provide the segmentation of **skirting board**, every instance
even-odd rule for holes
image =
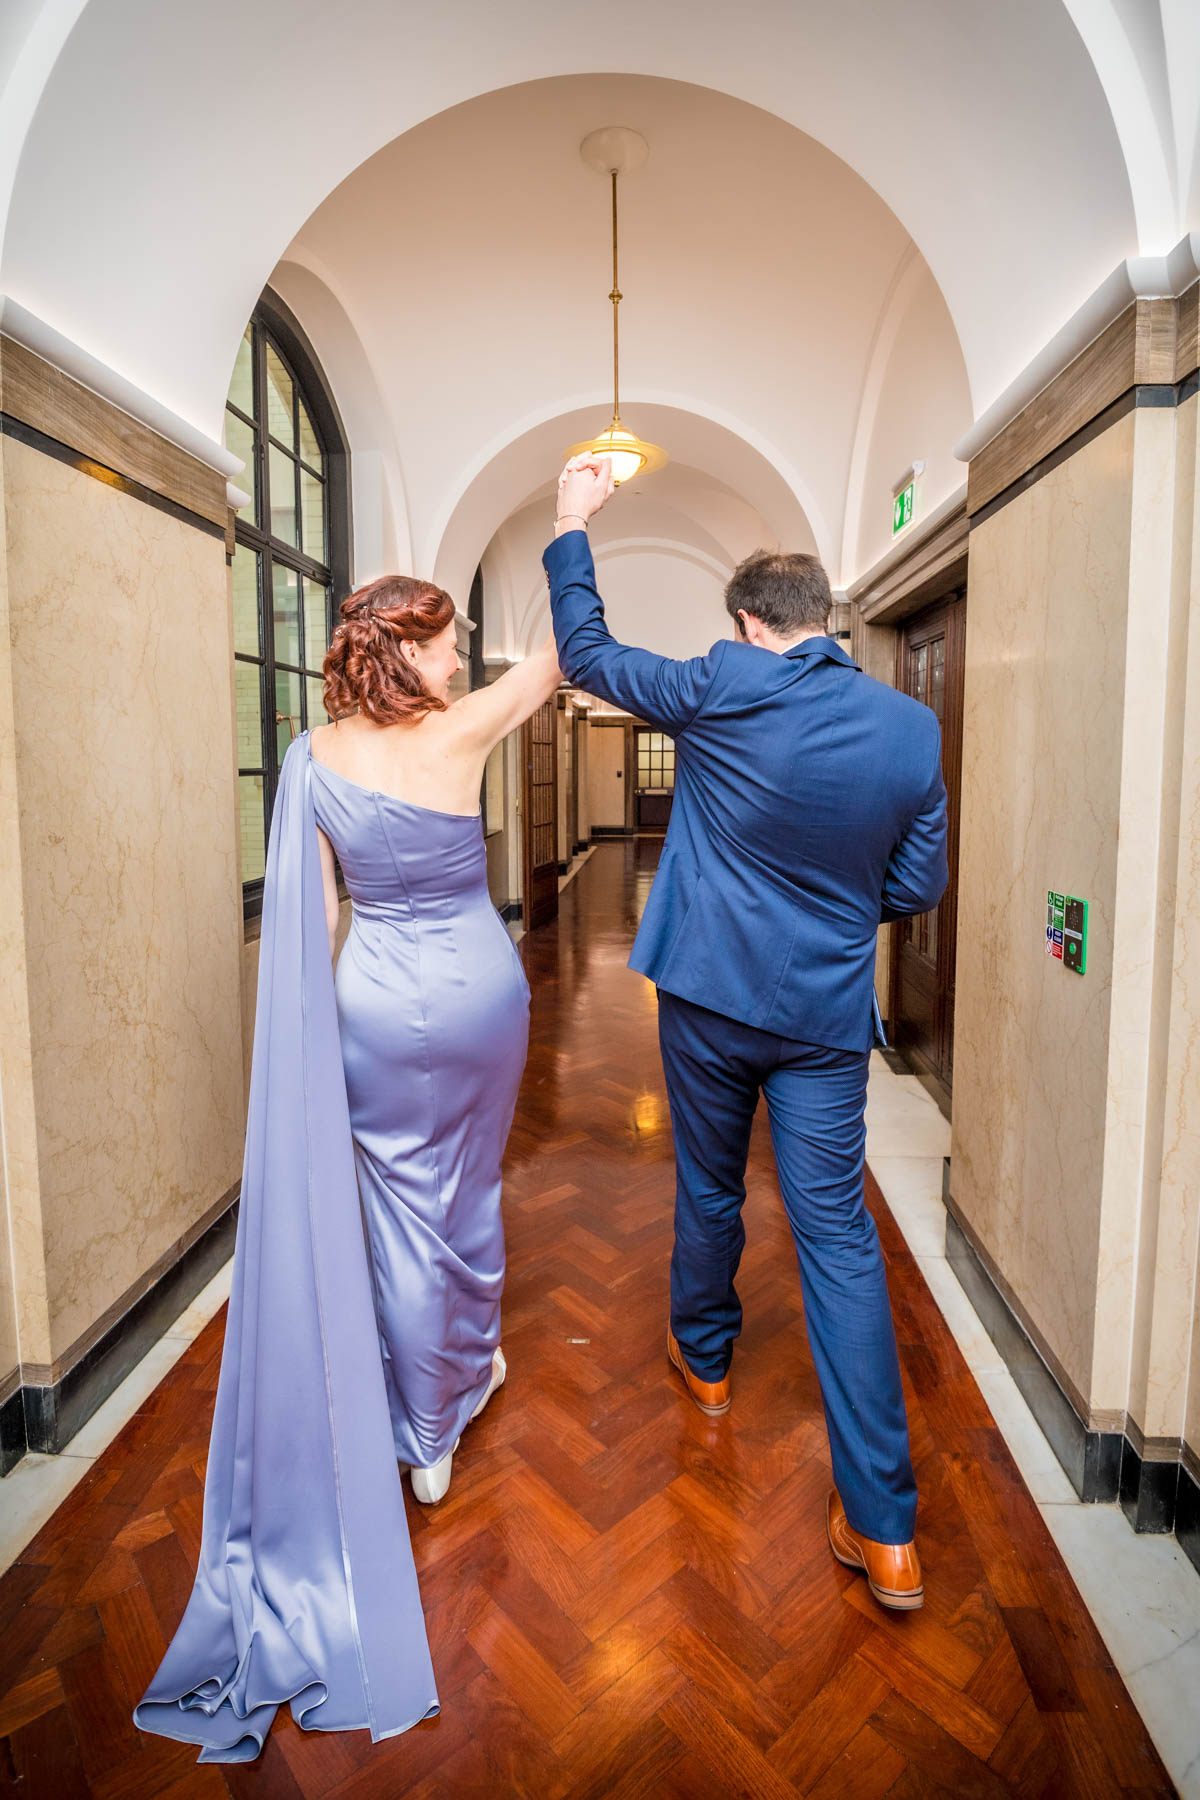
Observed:
[[[1200,1487],[1183,1461],[1147,1459],[1138,1452],[1127,1433],[1090,1430],[1047,1364],[949,1207],[946,1218],[946,1256],[1081,1501],[1088,1503],[1119,1502],[1134,1531],[1174,1534],[1190,1560],[1200,1570]],[[949,1157],[944,1161],[944,1197],[949,1198]]]
[[[60,1452],[154,1344],[158,1341],[233,1252],[238,1208],[237,1198],[207,1229],[57,1382],[49,1386],[23,1385],[0,1409],[0,1475],[5,1474],[28,1450],[53,1454]]]

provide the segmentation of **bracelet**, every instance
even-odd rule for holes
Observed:
[[[586,527],[588,522],[587,518],[583,515],[567,514],[563,515],[555,514],[555,522],[557,523],[570,518],[576,519]]]

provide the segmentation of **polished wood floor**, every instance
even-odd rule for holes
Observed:
[[[508,1159],[507,1385],[463,1441],[446,1503],[409,1513],[442,1703],[440,1718],[376,1747],[365,1734],[301,1733],[284,1709],[257,1765],[198,1767],[192,1749],[138,1734],[129,1717],[185,1605],[199,1544],[204,1460],[224,1316],[213,1321],[0,1585],[0,1787],[27,1800],[171,1800],[227,1794],[289,1800],[520,1795],[543,1800],[652,1796],[683,1800],[971,1796],[1076,1797],[1169,1795],[1173,1790],[984,1404],[873,1184],[869,1187],[888,1257],[919,1479],[928,1604],[920,1614],[886,1615],[828,1553],[822,1522],[830,1471],[791,1247],[775,1194],[766,1133],[755,1135],[741,1288],[746,1312],[730,1416],[709,1422],[683,1397],[663,1350],[672,1184],[671,1141],[657,1057],[652,989],[623,966],[658,845],[604,845],[566,891],[560,920],[523,945],[535,995],[533,1045]]]

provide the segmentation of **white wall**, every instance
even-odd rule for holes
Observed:
[[[752,505],[723,484],[693,468],[673,464],[657,474],[619,488],[589,530],[610,628],[623,640],[672,656],[700,655],[732,630],[723,603],[723,588],[737,563],[759,546],[778,547],[779,540],[770,522]],[[553,529],[553,493],[549,492],[505,521],[483,554],[485,598],[485,655],[526,655],[549,631],[549,602],[541,556]],[[813,550],[813,537],[801,520],[796,535],[788,540],[789,549]]]
[[[963,483],[964,467],[953,455],[959,421],[969,416],[970,400],[966,374],[946,303],[922,260],[914,253],[905,263],[882,314],[865,381],[847,498],[841,585],[848,586],[892,548],[892,504],[897,481],[919,459],[926,465],[917,482],[913,529]]]

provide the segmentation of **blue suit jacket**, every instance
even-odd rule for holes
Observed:
[[[876,935],[879,922],[928,911],[947,885],[946,810],[938,719],[928,707],[866,676],[831,637],[811,637],[782,654],[725,639],[701,657],[679,661],[618,644],[606,628],[586,531],[562,534],[544,553],[560,664],[570,682],[643,718],[676,740],[676,784],[669,833],[629,964],[663,990],[766,1031],[839,1049],[863,1051],[872,1043]]]

